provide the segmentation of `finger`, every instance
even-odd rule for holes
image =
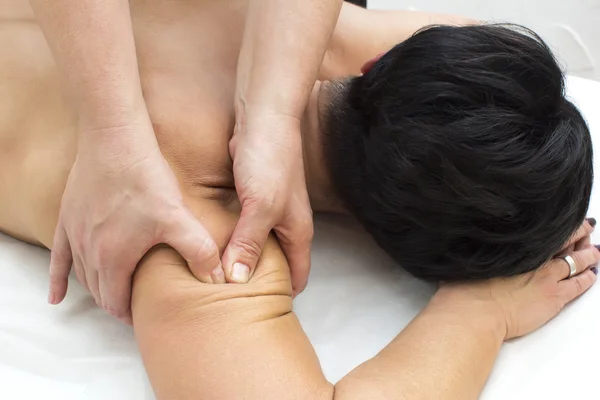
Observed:
[[[587,218],[586,219],[586,220],[590,225],[592,228],[595,228],[597,222],[595,218],[591,217]]]
[[[586,248],[590,246],[591,244],[591,236],[588,235],[588,236],[583,237],[582,239],[575,243],[574,247],[573,245],[573,250],[576,251],[578,251]]]
[[[580,226],[571,236],[568,241],[563,247],[565,248],[573,245],[585,237],[590,235],[594,231],[594,227],[586,220]]]
[[[576,269],[575,275],[577,275],[584,271],[589,267],[594,265],[600,261],[600,251],[593,246],[588,246],[587,248],[571,253],[570,255],[573,259],[575,263]],[[560,280],[569,278],[570,270],[568,262],[560,257],[552,261],[553,265],[554,277]]]
[[[98,278],[99,298],[101,307],[110,314],[120,319],[130,318],[131,290],[132,276],[127,272],[134,271],[136,262],[111,267],[106,266],[99,268],[97,278]]]
[[[596,282],[597,278],[596,271],[590,268],[578,275],[569,279],[559,282],[559,286],[563,295],[563,300],[565,304],[570,302],[580,296],[588,290]]]
[[[170,228],[166,230],[167,234],[163,239],[164,242],[174,248],[187,262],[191,271],[197,279],[205,283],[225,283],[225,278],[219,254],[219,250],[211,235],[197,219],[188,210],[182,210],[178,217],[169,221]]]
[[[243,208],[238,222],[223,256],[223,262],[225,266],[225,277],[228,282],[245,283],[250,279],[255,269],[267,238],[273,226],[267,222],[268,218],[261,218],[259,213]]]
[[[591,238],[590,234],[594,229],[596,224],[596,222],[595,218],[587,218],[584,224],[589,224],[590,228],[590,233],[575,243],[574,250],[580,250],[585,248],[591,245]]]
[[[62,224],[59,222],[56,229],[53,244],[51,251],[51,258],[49,272],[50,279],[48,301],[51,304],[59,304],[64,298],[66,294],[68,286],[68,278],[72,265],[72,253],[67,235],[63,228]]]
[[[567,247],[562,249],[557,255],[557,257],[563,257],[567,255],[569,255],[575,251],[575,244],[572,244]]]
[[[312,241],[314,232],[313,227],[312,218],[292,225],[294,228],[290,230],[282,229],[276,229],[277,237],[288,262],[289,263],[293,290],[293,295],[295,296],[303,291],[307,285],[310,272],[311,263],[310,254]]]

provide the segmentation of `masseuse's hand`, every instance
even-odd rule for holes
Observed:
[[[442,285],[432,301],[441,304],[452,304],[472,310],[474,304],[480,305],[479,310],[487,314],[496,315],[506,326],[506,340],[525,335],[539,328],[557,315],[564,306],[586,292],[596,281],[597,270],[595,266],[600,260],[600,251],[590,243],[590,237],[593,227],[586,220],[558,256],[570,255],[574,260],[577,267],[577,274],[568,279],[570,269],[566,261],[560,258],[553,258],[538,270],[524,275],[507,278],[499,278],[482,282]]]
[[[233,137],[230,143],[236,189],[242,206],[241,216],[223,256],[223,262],[228,280],[242,283],[247,282],[255,267],[269,233],[273,228],[290,266],[293,287],[296,294],[303,290],[307,283],[310,266],[310,248],[313,235],[312,213],[307,192],[304,173],[300,127],[300,120],[292,117],[272,114],[249,114],[249,118],[245,118],[238,113]]]
[[[51,282],[49,303],[58,304],[66,295],[68,274],[73,264],[79,282],[92,293],[98,305],[126,322],[130,320],[131,279],[137,264],[144,254],[155,244],[167,243],[185,258],[195,276],[205,282],[224,282],[217,246],[204,228],[185,207],[175,176],[159,150],[147,112],[144,111],[127,123],[114,128],[91,126],[82,126],[80,134],[78,156],[70,173],[62,201],[58,225],[56,229],[50,267]]]

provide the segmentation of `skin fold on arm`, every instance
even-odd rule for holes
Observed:
[[[276,241],[270,237],[256,271],[248,284],[208,285],[197,281],[190,272],[184,260],[173,250],[165,246],[153,248],[140,263],[134,279],[132,307],[135,333],[148,374],[158,399],[361,399],[368,398],[387,399],[475,399],[483,387],[505,335],[497,318],[470,320],[469,315],[486,315],[479,311],[470,313],[433,302],[389,345],[378,355],[357,368],[335,385],[326,381],[315,353],[292,308],[292,291],[288,265]],[[225,245],[237,218],[236,211],[228,210],[216,201],[204,201],[190,207],[208,228],[221,248]],[[466,307],[480,307],[474,304]]]

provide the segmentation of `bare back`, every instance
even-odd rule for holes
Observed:
[[[247,0],[210,1],[131,0],[130,4],[143,92],[160,148],[176,175],[187,197],[236,203],[228,146],[234,125],[233,101],[237,63],[243,33]],[[50,247],[65,183],[76,156],[77,146],[77,120],[73,106],[65,93],[49,48],[26,0],[4,0],[0,10],[0,46],[3,50],[0,69],[0,230],[26,241]],[[319,74],[319,79],[329,79],[358,73],[363,61],[402,40],[425,23],[437,21],[420,14],[409,17],[402,12],[388,13],[369,11],[345,4]]]
[[[232,99],[235,87],[235,75],[245,13],[245,1],[218,2],[204,1],[186,2],[152,1],[131,1],[131,8],[143,91],[160,147],[184,188],[194,192],[204,186],[232,187],[231,164],[227,146],[233,127]],[[6,195],[0,196],[0,229],[19,238],[49,246],[53,227],[56,223],[62,191],[76,155],[76,116],[61,84],[58,72],[42,33],[34,20],[26,0],[10,0],[0,13],[0,46],[7,50],[0,61],[0,189]]]

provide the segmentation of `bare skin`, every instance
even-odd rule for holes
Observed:
[[[161,150],[175,173],[187,198],[216,200],[235,197],[228,144],[233,132],[235,78],[244,25],[246,1],[228,1],[226,8],[210,1],[197,0],[193,2],[131,1],[131,7],[143,92]],[[5,100],[0,106],[0,184],[7,195],[0,198],[0,230],[33,243],[51,247],[51,227],[56,226],[58,205],[77,150],[76,115],[73,105],[65,94],[49,49],[27,3],[21,0],[10,0],[0,13],[0,44],[5,50],[0,67],[1,93]],[[368,11],[345,4],[318,78],[323,81],[359,74],[364,61],[402,41],[425,24],[439,22],[461,22],[460,18],[439,15]],[[319,124],[317,120],[318,94],[313,90],[303,125],[306,149],[318,153]],[[304,155],[309,184],[325,177],[318,155],[308,155]],[[312,200],[314,211],[329,210],[327,206]],[[322,197],[314,185],[310,194],[313,199]]]
[[[558,260],[529,276],[440,290],[428,307],[380,354],[356,369],[335,386],[325,380],[316,356],[292,309],[292,288],[289,269],[279,243],[270,236],[253,277],[244,285],[201,284],[191,273],[185,261],[169,246],[154,247],[139,264],[133,284],[132,309],[134,328],[144,362],[158,399],[365,399],[475,399],[479,395],[503,341],[538,328],[594,283],[595,275],[587,268],[600,260],[600,253],[588,243],[592,227],[585,223],[573,238],[571,249],[581,275],[566,281],[564,261]],[[242,35],[245,1],[138,1],[130,1],[143,91],[160,148],[175,173],[187,206],[210,232],[222,253],[235,227],[241,209],[234,188],[229,143],[234,127],[235,76]],[[50,52],[25,0],[10,0],[0,12],[0,47],[7,50],[0,61],[0,164],[0,230],[25,241],[51,248],[62,195],[77,148],[76,121],[73,104],[65,97]],[[319,107],[327,98],[327,81],[358,73],[364,62],[401,41],[421,27],[431,23],[469,22],[442,16],[396,12],[372,12],[345,4],[303,118],[304,165],[313,210],[340,211],[337,205],[325,200],[329,190],[319,150]],[[512,307],[508,294],[527,306]]]

